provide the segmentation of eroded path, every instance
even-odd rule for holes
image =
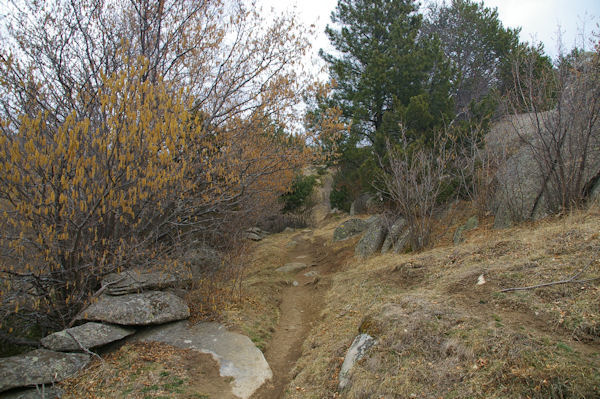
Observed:
[[[334,272],[335,264],[328,261],[321,241],[313,236],[311,230],[304,230],[292,236],[286,258],[286,263],[304,263],[307,267],[299,271],[292,273],[294,283],[283,290],[280,308],[280,319],[266,350],[265,356],[273,372],[273,379],[267,383],[253,395],[251,399],[279,399],[284,396],[285,390],[291,379],[291,373],[302,352],[302,345],[321,311],[325,294],[329,286],[330,274]]]

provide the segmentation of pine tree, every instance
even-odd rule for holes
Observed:
[[[422,16],[418,12],[418,4],[412,0],[340,0],[332,16],[333,26],[327,26],[326,33],[336,50],[335,54],[320,53],[329,66],[331,77],[336,83],[333,100],[342,110],[345,118],[352,123],[351,134],[355,137],[354,141],[369,145],[378,152],[386,138],[394,138],[400,130],[399,124],[405,125],[413,137],[427,139],[432,129],[450,117],[453,106],[449,97],[450,85],[450,69],[445,61],[438,41],[422,32]]]
[[[448,4],[431,3],[429,7],[429,17],[424,23],[424,30],[429,34],[439,37],[444,53],[450,62],[454,70],[452,95],[456,105],[456,113],[465,115],[469,113],[469,108],[482,101],[495,90],[504,92],[507,80],[511,81],[511,55],[515,53],[519,46],[519,35],[520,29],[505,28],[499,18],[497,9],[489,8],[483,4],[470,0],[453,0]]]

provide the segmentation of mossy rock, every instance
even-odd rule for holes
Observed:
[[[377,338],[381,336],[384,330],[382,322],[371,315],[366,315],[363,319],[358,329],[359,334],[367,334],[375,338]]]

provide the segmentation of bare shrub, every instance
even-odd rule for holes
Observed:
[[[531,53],[522,54],[514,63],[514,85],[506,100],[506,108],[511,114],[527,113],[513,119],[513,131],[530,155],[534,170],[524,170],[520,172],[532,175],[540,188],[535,194],[533,206],[527,210],[528,214],[518,215],[524,219],[533,218],[535,213],[557,213],[563,210],[582,205],[594,184],[600,177],[600,53],[597,48],[592,54],[574,50],[568,57],[561,57],[554,69],[540,69],[535,55]]]
[[[490,136],[483,122],[479,121],[468,126],[466,132],[460,135],[460,144],[455,146],[456,152],[453,164],[453,172],[460,183],[460,194],[472,202],[477,210],[479,217],[483,217],[492,207],[494,195],[497,189],[496,172],[505,161],[507,157],[507,149],[505,144],[502,140],[490,144]]]
[[[453,178],[449,173],[451,162],[455,156],[454,145],[446,134],[438,132],[431,147],[426,146],[418,142],[410,142],[406,134],[406,130],[402,129],[397,144],[386,143],[386,160],[379,159],[383,170],[381,177],[382,185],[380,192],[386,197],[391,199],[399,214],[406,218],[410,229],[410,238],[412,250],[418,250],[429,244],[434,213],[439,206],[449,198],[441,198],[444,191],[451,186]]]

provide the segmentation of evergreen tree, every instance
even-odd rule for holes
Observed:
[[[418,4],[412,0],[340,0],[332,16],[333,27],[328,25],[326,32],[336,50],[336,54],[320,54],[329,65],[331,77],[336,83],[333,100],[342,109],[344,117],[352,123],[351,134],[356,137],[351,141],[373,146],[373,150],[379,153],[386,138],[394,138],[399,131],[400,122],[407,127],[412,137],[427,139],[433,128],[452,116],[453,105],[450,98],[450,68],[445,60],[438,40],[422,32],[422,15],[418,13]]]
[[[512,56],[519,48],[519,29],[505,28],[499,19],[497,10],[486,7],[483,3],[479,3],[472,0],[452,0],[451,3],[431,3],[429,7],[429,17],[424,24],[424,31],[439,38],[445,55],[451,63],[455,73],[453,80],[453,97],[456,107],[456,112],[460,114],[469,114],[478,103],[487,100],[489,94],[496,90],[504,92],[511,80],[511,62]]]

